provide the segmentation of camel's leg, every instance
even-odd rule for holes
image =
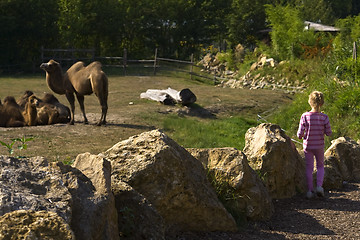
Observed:
[[[102,109],[102,112],[101,117],[98,123],[96,124],[99,126],[103,125],[101,124],[106,124],[106,116],[108,108],[107,101],[107,93],[100,92],[96,91],[94,91],[96,96],[97,96]]]
[[[106,116],[108,108],[107,103],[107,101],[103,99],[100,99],[99,97],[99,101],[102,108],[102,112],[101,117],[98,123],[96,124],[99,126],[103,124],[106,124]]]
[[[88,120],[85,113],[84,100],[84,96],[82,95],[76,94],[77,99],[79,103],[81,110],[83,114],[84,122],[84,124],[88,124]]]
[[[108,108],[107,101],[108,95],[107,84],[107,80],[106,83],[102,83],[103,86],[100,89],[100,84],[95,84],[92,82],[93,87],[93,91],[97,97],[101,106],[102,110],[101,117],[98,123],[96,124],[99,126],[103,124],[106,124],[106,117]]]
[[[68,93],[67,91],[66,96],[66,97],[70,104],[70,108],[71,112],[70,116],[70,120],[69,124],[73,125],[74,123],[74,119],[75,103],[75,98],[73,94],[74,93]]]

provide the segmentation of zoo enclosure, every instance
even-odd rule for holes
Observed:
[[[141,71],[155,75],[160,72],[178,72],[188,74],[192,80],[193,76],[210,80],[213,80],[215,84],[218,80],[225,79],[206,72],[206,70],[203,66],[195,64],[193,54],[192,54],[189,61],[158,57],[158,52],[156,48],[154,54],[154,59],[128,59],[127,49],[124,49],[123,56],[113,57],[107,57],[95,56],[95,49],[49,49],[42,47],[41,50],[41,61],[45,62],[53,59],[59,62],[62,66],[69,67],[74,63],[78,61],[90,62],[96,60],[101,62],[104,67],[108,67],[123,68],[123,75],[131,75],[132,73],[130,69],[135,67],[145,69],[148,71]]]

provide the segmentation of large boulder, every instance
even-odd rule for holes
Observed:
[[[114,192],[115,197],[116,208],[118,212],[118,223],[121,239],[131,239],[135,240],[140,239],[149,239],[160,240],[165,239],[165,227],[163,219],[148,200],[129,185],[124,182],[119,181],[113,184],[112,188]]]
[[[0,216],[13,211],[20,210],[26,210],[54,212],[64,219],[70,226],[78,240],[99,239],[117,239],[106,235],[107,229],[108,217],[102,212],[109,212],[111,202],[106,194],[96,192],[99,187],[95,184],[79,170],[70,166],[62,164],[61,162],[48,162],[45,158],[38,157],[27,159],[20,159],[4,156],[0,156],[0,165],[1,169],[0,178]],[[101,169],[95,167],[96,171],[101,171]],[[98,178],[98,181],[105,181]],[[114,205],[113,212],[116,212]]]
[[[332,141],[332,145],[326,150],[325,155],[325,166],[324,187],[329,189],[334,188],[341,188],[343,184],[343,181],[360,181],[360,145],[356,142],[349,138],[341,137]]]
[[[163,217],[167,231],[236,231],[236,224],[233,218],[226,210],[218,199],[214,190],[206,178],[206,174],[202,164],[183,148],[162,132],[158,130],[153,130],[130,138],[118,143],[103,153],[111,162],[112,168],[112,183],[115,187],[119,181],[125,182],[142,195],[151,203],[159,214]]]
[[[236,215],[234,218],[245,214],[248,219],[255,220],[268,220],[274,212],[274,207],[268,191],[254,170],[249,165],[246,156],[240,151],[234,148],[222,148],[200,149],[191,148],[193,149],[187,149],[194,157],[200,161],[209,172],[208,176],[212,182],[212,183],[222,196],[219,196],[230,213]]]
[[[0,216],[13,211],[22,209],[38,211],[43,210],[55,212],[69,224],[71,224],[72,218],[72,210],[73,200],[72,196],[64,182],[62,174],[57,168],[51,168],[46,159],[39,157],[27,159],[21,159],[5,156],[0,156],[0,204]]]
[[[76,208],[77,212],[75,221],[84,222],[83,227],[84,235],[88,232],[93,239],[119,239],[117,212],[115,206],[115,200],[111,188],[111,165],[109,161],[97,155],[93,155],[89,153],[84,153],[77,156],[72,166],[80,170],[84,175],[90,179],[95,189],[92,197],[91,195],[92,200],[88,201],[84,199],[80,199],[81,202],[84,202],[84,206],[80,206],[84,209],[78,211],[82,208]],[[97,200],[96,204],[94,204],[93,200]]]
[[[75,240],[75,237],[69,225],[63,219],[54,212],[41,211],[25,210],[15,210],[17,211],[10,212],[0,217],[0,239],[17,239],[36,240],[41,239],[64,240]]]
[[[280,127],[280,126],[268,123],[263,123],[258,126],[251,128],[245,133],[245,144],[244,151],[249,161],[249,165],[258,173],[268,189],[272,198],[276,199],[289,198],[300,192],[304,192],[306,188],[305,167],[305,163],[299,154],[295,146],[290,139]]]

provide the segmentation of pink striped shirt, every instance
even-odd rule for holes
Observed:
[[[298,138],[303,139],[303,146],[304,150],[311,149],[319,149],[324,148],[324,137],[325,133],[328,136],[332,134],[332,133],[328,116],[326,114],[318,112],[306,112],[302,114],[300,121],[299,128],[297,134]]]

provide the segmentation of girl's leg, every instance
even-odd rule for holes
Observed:
[[[306,163],[306,177],[307,179],[308,191],[313,191],[313,178],[314,160],[314,155],[311,150],[304,150]]]
[[[318,187],[322,187],[323,183],[324,175],[324,149],[318,149],[313,151],[316,159],[317,175],[317,185]]]

